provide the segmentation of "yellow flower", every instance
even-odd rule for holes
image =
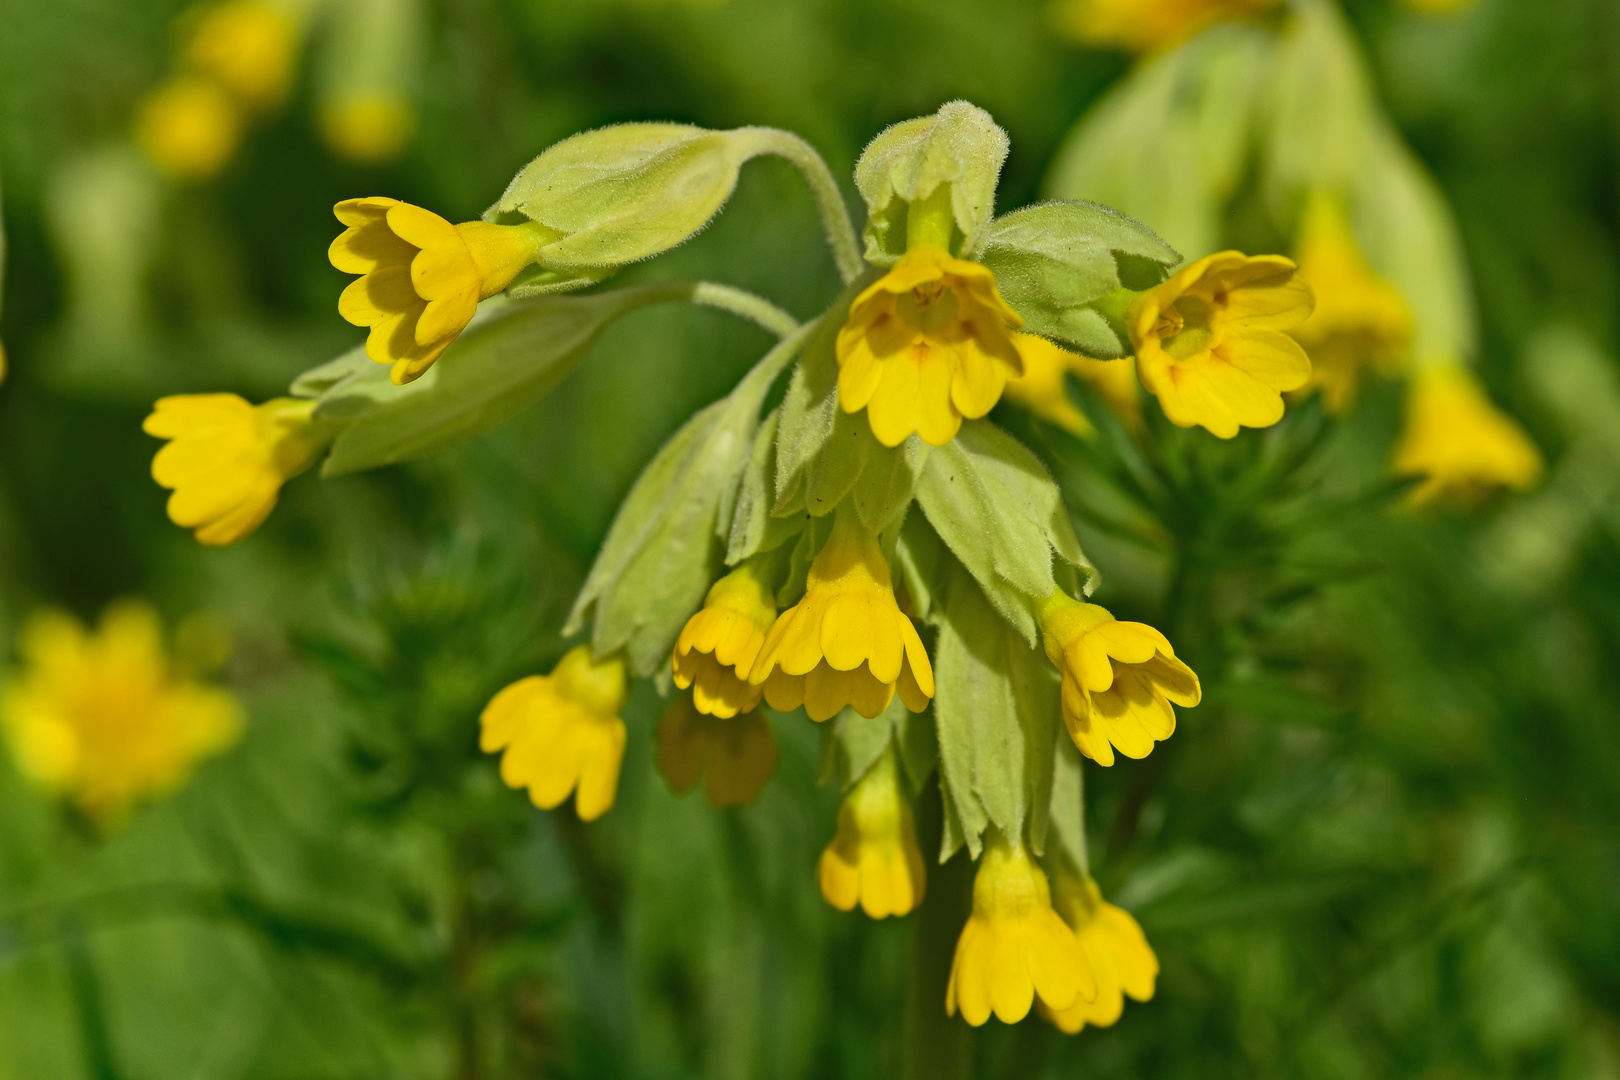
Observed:
[[[1320,194],[1311,200],[1302,223],[1297,252],[1299,278],[1312,287],[1317,303],[1309,319],[1289,332],[1305,349],[1311,360],[1311,378],[1303,389],[1320,388],[1327,412],[1338,414],[1351,402],[1358,383],[1367,369],[1391,370],[1403,360],[1411,339],[1412,319],[1401,294],[1372,271],[1358,248],[1339,204],[1333,198]]]
[[[900,785],[892,747],[874,764],[845,797],[838,813],[836,837],[825,847],[818,864],[818,880],[822,894],[832,906],[842,911],[851,911],[858,902],[866,914],[874,919],[907,914],[923,901],[926,883],[925,867],[918,845],[910,803]]]
[[[656,732],[658,766],[676,794],[685,794],[703,777],[706,798],[714,807],[741,806],[752,803],[774,772],[777,758],[774,739],[769,723],[755,711],[724,719],[698,712],[689,695],[682,695],[660,719]]]
[[[397,159],[405,148],[415,130],[415,114],[410,102],[396,96],[373,95],[340,100],[323,106],[320,112],[321,131],[329,147],[341,157],[357,163],[371,165],[387,163]]]
[[[488,703],[481,716],[480,747],[488,754],[504,750],[499,772],[509,788],[527,787],[533,803],[543,809],[553,809],[575,792],[575,808],[581,820],[592,821],[613,806],[627,729],[618,715],[627,696],[626,665],[617,653],[597,663],[588,645],[580,645],[566,653],[549,676],[529,676],[503,689]]]
[[[1423,13],[1437,15],[1448,15],[1460,13],[1472,8],[1475,4],[1475,0],[1404,0],[1406,6]]]
[[[278,104],[286,92],[299,30],[287,7],[262,0],[227,0],[205,11],[195,25],[182,55],[189,68],[213,80],[250,110],[262,110]]]
[[[1137,374],[1146,388],[1157,396],[1167,417],[1180,427],[1201,425],[1221,438],[1233,438],[1240,426],[1263,427],[1276,423],[1284,415],[1280,392],[1299,388],[1309,379],[1310,363],[1302,347],[1284,332],[1308,318],[1313,302],[1310,287],[1296,277],[1294,263],[1279,256],[1249,257],[1233,250],[1202,258],[1133,300],[1126,317],[1137,358]]]
[[[1054,10],[1061,31],[1069,38],[1086,45],[1116,47],[1139,53],[1162,49],[1189,37],[1213,22],[1255,15],[1277,5],[1280,0],[1060,0]]]
[[[352,324],[371,328],[365,351],[373,361],[392,364],[391,380],[398,385],[419,378],[463,331],[482,300],[503,291],[555,233],[533,222],[512,227],[475,221],[455,226],[432,212],[388,197],[350,199],[335,206],[336,217],[348,227],[330,246],[329,259],[339,271],[363,275],[344,290],[339,301],[339,313]]]
[[[256,407],[234,394],[176,395],[160,399],[142,425],[147,433],[171,441],[156,453],[151,472],[157,483],[173,490],[167,509],[172,522],[193,530],[203,544],[224,545],[238,541],[260,526],[276,504],[281,484],[310,466],[331,439],[331,429],[312,418],[315,401],[279,397]]]
[[[69,795],[86,814],[106,824],[120,818],[137,800],[170,792],[183,785],[195,763],[233,744],[243,725],[242,709],[230,693],[183,678],[167,657],[159,616],[144,603],[127,602],[108,608],[94,634],[64,612],[35,614],[26,625],[20,642],[25,665],[11,683],[0,706],[14,755],[22,772],[47,789]]]
[[[1096,360],[1067,350],[1046,339],[1033,334],[1017,333],[1014,339],[1023,362],[1024,374],[1007,382],[1003,396],[1082,438],[1089,438],[1096,433],[1093,425],[1070,399],[1064,376],[1071,372],[1094,388],[1128,423],[1135,424],[1140,417],[1137,385],[1132,359]]]
[[[1062,712],[1069,734],[1082,753],[1105,766],[1113,765],[1115,748],[1130,758],[1146,758],[1155,742],[1168,738],[1176,728],[1172,703],[1191,708],[1202,700],[1198,677],[1174,655],[1171,645],[1159,631],[1142,623],[1117,621],[1104,607],[1075,601],[1059,590],[1042,603],[1039,615],[1046,654],[1062,675]]]
[[[1077,936],[1096,976],[1098,992],[1094,1001],[1077,1000],[1066,1010],[1042,1008],[1042,1014],[1064,1032],[1074,1035],[1088,1023],[1098,1027],[1115,1024],[1122,1012],[1125,994],[1138,1001],[1147,1001],[1153,996],[1159,964],[1137,922],[1128,912],[1104,901],[1093,879],[1065,871],[1058,873],[1054,887],[1054,907]]]
[[[1541,473],[1541,458],[1537,448],[1512,418],[1494,406],[1469,371],[1457,364],[1423,366],[1412,378],[1406,427],[1393,465],[1396,474],[1422,476],[1423,481],[1412,493],[1413,502],[1424,503],[1443,496],[1467,501],[1481,496],[1496,488],[1528,489]]]
[[[1097,996],[1097,981],[1076,936],[1052,908],[1047,877],[1023,849],[998,836],[985,848],[974,884],[972,911],[959,939],[950,974],[946,1002],[947,1015],[955,1015],[959,1008],[966,1022],[977,1027],[987,1021],[992,1011],[1003,1023],[1017,1023],[1027,1015],[1036,997],[1051,1010],[1068,1010],[1078,998],[1089,1002]]]
[[[952,258],[942,247],[924,243],[905,252],[891,270],[857,296],[836,341],[840,406],[850,414],[866,408],[873,435],[886,446],[897,446],[915,431],[929,444],[941,446],[953,439],[963,419],[984,417],[997,402],[1008,379],[1022,373],[1021,361],[1010,331],[1022,326],[1022,319],[1000,297],[992,272],[978,263]]]
[[[707,595],[704,607],[687,621],[675,645],[672,660],[675,684],[683,690],[691,686],[697,711],[726,719],[752,710],[759,704],[761,689],[747,680],[777,612],[774,600],[756,565],[750,561],[716,582]]]
[[[865,530],[851,508],[844,506],[837,511],[831,535],[809,568],[806,593],[797,605],[778,616],[749,675],[749,683],[763,687],[765,699],[778,711],[789,711],[803,705],[812,720],[827,720],[849,705],[869,719],[881,714],[897,690],[910,711],[921,712],[935,693],[931,665],[916,629],[896,604],[889,570],[875,535]]]
[[[224,166],[234,152],[242,132],[242,118],[237,103],[212,81],[183,76],[149,93],[139,107],[136,124],[136,139],[149,158],[166,174],[185,180],[202,180],[213,176]]]

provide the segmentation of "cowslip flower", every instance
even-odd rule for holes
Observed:
[[[1301,227],[1297,250],[1298,276],[1312,287],[1317,303],[1309,319],[1289,332],[1305,349],[1311,361],[1311,377],[1301,390],[1320,389],[1325,410],[1335,415],[1348,406],[1361,379],[1368,370],[1392,370],[1403,359],[1412,335],[1412,317],[1400,294],[1369,267],[1336,200],[1318,195],[1308,205]]]
[[[276,505],[282,484],[310,466],[331,439],[331,431],[313,418],[314,401],[279,397],[256,407],[235,394],[174,395],[158,400],[142,427],[148,434],[170,440],[154,457],[151,474],[159,485],[173,490],[166,507],[173,523],[194,530],[197,540],[208,545],[227,545],[242,539],[261,524]]]
[[[1310,378],[1310,362],[1301,346],[1284,332],[1300,324],[1312,313],[1311,288],[1296,276],[1294,263],[1280,256],[1251,257],[1231,250],[1198,260],[1132,301],[1125,318],[1137,356],[1137,373],[1144,386],[1157,396],[1167,417],[1180,427],[1201,425],[1222,439],[1235,436],[1240,426],[1263,427],[1276,423],[1283,415],[1281,392],[1298,389]]]
[[[1153,996],[1159,964],[1138,923],[1128,912],[1103,900],[1096,883],[1090,878],[1065,870],[1057,873],[1053,886],[1054,908],[1075,933],[1097,979],[1097,994],[1092,1002],[1079,998],[1067,1009],[1040,1008],[1042,1015],[1067,1034],[1075,1034],[1087,1024],[1110,1027],[1122,1014],[1125,995],[1143,1003]]]
[[[1058,590],[1041,604],[1038,614],[1045,651],[1062,676],[1062,713],[1067,728],[1079,751],[1106,767],[1114,763],[1114,749],[1131,758],[1146,758],[1156,742],[1168,738],[1175,730],[1174,704],[1192,708],[1202,699],[1198,678],[1186,664],[1175,658],[1171,645],[1159,631],[1143,623],[1117,621],[1104,607],[1078,602]]]
[[[845,413],[865,410],[874,436],[886,446],[897,446],[914,432],[931,445],[942,446],[954,437],[964,418],[984,417],[999,399],[1007,380],[1022,373],[1022,362],[1010,332],[1022,326],[1022,318],[1001,299],[992,271],[977,263],[953,258],[941,246],[922,244],[907,250],[886,274],[855,297],[836,342],[839,402]]]
[[[1542,465],[1539,452],[1518,424],[1490,401],[1472,374],[1458,364],[1435,364],[1418,369],[1411,382],[1408,417],[1393,467],[1397,474],[1423,477],[1410,498],[1418,504],[1446,497],[1467,501],[1499,488],[1526,490],[1538,478]]]
[[[499,768],[503,781],[511,788],[527,787],[534,805],[552,810],[574,793],[576,812],[581,820],[594,820],[612,807],[627,734],[619,714],[627,695],[627,665],[618,653],[597,662],[588,645],[580,645],[567,652],[549,675],[527,677],[504,688],[492,698],[480,717],[480,748],[487,753],[504,751]]]
[[[1140,53],[1160,50],[1187,38],[1214,22],[1256,15],[1276,6],[1280,0],[1064,0],[1055,11],[1059,27],[1071,39],[1086,45],[1117,47]]]
[[[339,271],[363,275],[342,291],[338,312],[352,324],[371,328],[365,348],[371,360],[392,365],[391,380],[400,385],[421,376],[463,331],[480,302],[505,290],[519,272],[535,260],[541,247],[558,234],[535,222],[509,226],[475,221],[454,225],[428,210],[390,198],[374,197],[341,201],[333,212],[347,228],[329,247],[329,260]]]
[[[699,712],[726,719],[757,708],[762,689],[747,680],[777,613],[774,599],[756,563],[750,561],[716,582],[709,590],[703,608],[688,620],[677,640],[672,657],[673,677],[677,688],[693,688],[693,704]]]
[[[878,760],[845,796],[838,814],[836,835],[823,851],[818,864],[818,882],[825,900],[840,911],[851,911],[858,904],[870,918],[906,915],[923,901],[926,883],[925,867],[918,844],[910,803],[901,787],[892,747]]]
[[[778,711],[791,711],[802,704],[812,720],[824,721],[850,705],[867,718],[877,717],[889,704],[897,690],[908,709],[920,713],[934,694],[933,671],[917,630],[896,604],[889,568],[874,534],[865,529],[852,509],[845,505],[836,512],[832,532],[808,571],[806,593],[799,603],[777,617],[750,673],[749,683],[762,687],[765,699]]]
[[[169,659],[158,614],[143,602],[124,602],[107,609],[96,632],[88,632],[73,616],[51,610],[34,615],[25,626],[20,643],[24,662],[0,702],[7,735],[20,770],[45,789],[69,796],[87,816],[105,824],[116,822],[139,800],[168,793],[182,786],[196,763],[229,747],[242,731],[244,713],[232,694],[181,675]]]
[[[236,102],[213,81],[186,76],[174,80],[150,92],[137,108],[136,140],[151,161],[166,174],[184,180],[205,180],[220,172],[235,151],[242,134],[243,118]]]
[[[1036,334],[1017,333],[1014,338],[1023,363],[1024,375],[1007,381],[1004,397],[1084,439],[1095,435],[1095,427],[1075,405],[1068,394],[1064,376],[1072,373],[1093,387],[1116,412],[1133,425],[1139,420],[1139,390],[1131,359],[1099,360],[1074,353]]]
[[[964,1020],[974,1026],[985,1024],[992,1012],[1004,1023],[1015,1023],[1026,1017],[1036,997],[1050,1010],[1068,1010],[1078,998],[1089,1002],[1097,997],[1097,980],[1076,936],[1052,908],[1048,879],[1026,851],[997,835],[985,848],[974,883],[972,911],[959,939],[950,972],[946,1003],[947,1015],[961,1014]]]
[[[183,50],[183,60],[193,70],[217,83],[250,110],[263,110],[278,104],[286,93],[298,36],[298,26],[287,6],[263,0],[226,0],[201,13]]]
[[[348,98],[324,104],[319,113],[322,136],[329,147],[342,158],[361,164],[381,164],[393,161],[400,156],[414,132],[416,124],[415,112],[410,102],[399,96],[377,94]]]
[[[723,718],[699,712],[690,695],[682,695],[661,718],[656,730],[657,764],[676,794],[686,794],[702,778],[707,801],[717,808],[752,804],[774,772],[778,756],[770,724],[755,711]]]

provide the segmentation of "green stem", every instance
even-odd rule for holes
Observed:
[[[704,281],[691,283],[690,302],[725,310],[754,322],[780,338],[786,338],[799,329],[800,324],[792,315],[763,298],[733,286]]]
[[[824,160],[808,142],[793,133],[766,127],[739,128],[734,134],[748,133],[756,153],[772,154],[786,160],[800,172],[810,189],[820,215],[835,262],[843,282],[848,285],[863,272],[865,267],[857,234],[837,182]]]
[[[957,940],[970,912],[974,867],[966,851],[960,851],[942,866],[931,868],[925,901],[911,916],[912,934],[902,1033],[902,1080],[969,1080],[973,1069],[969,1027],[960,1017],[947,1017],[944,1005]],[[919,845],[925,853],[939,850],[943,823],[943,807],[937,785],[929,784],[915,806]]]

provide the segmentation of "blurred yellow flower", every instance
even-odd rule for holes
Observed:
[[[480,748],[487,753],[504,752],[499,769],[503,780],[511,788],[527,787],[535,806],[550,810],[575,793],[575,810],[582,821],[594,820],[613,806],[627,732],[619,714],[627,695],[627,665],[618,653],[598,662],[587,645],[579,645],[565,654],[549,676],[530,676],[504,688],[488,703],[481,716]]]
[[[1129,423],[1134,425],[1140,418],[1139,390],[1132,359],[1097,360],[1067,350],[1044,338],[1032,334],[1018,333],[1013,337],[1023,362],[1024,375],[1007,381],[1004,397],[1083,438],[1089,438],[1096,433],[1093,425],[1070,399],[1065,381],[1066,374],[1072,373],[1090,385]]]
[[[715,807],[742,806],[753,802],[774,772],[777,759],[775,743],[770,724],[755,711],[723,719],[697,711],[689,694],[680,696],[660,720],[656,730],[658,766],[676,794],[686,794],[702,777],[706,799]]]
[[[328,146],[342,158],[364,165],[387,164],[401,155],[415,130],[415,111],[409,101],[394,96],[368,96],[340,100],[323,105],[320,110],[321,132]]]
[[[165,794],[182,786],[197,762],[221,751],[238,739],[244,720],[236,698],[220,688],[202,685],[178,673],[166,653],[160,617],[144,602],[124,602],[108,608],[94,634],[65,612],[49,611],[33,615],[22,632],[21,649],[24,662],[0,702],[7,734],[20,771],[50,791],[66,794],[89,816],[107,825],[122,817],[137,800]]]
[[[1240,426],[1263,427],[1276,423],[1283,415],[1281,392],[1300,388],[1310,377],[1310,362],[1301,346],[1284,332],[1308,319],[1313,303],[1310,287],[1296,276],[1294,263],[1280,256],[1251,257],[1230,251],[1201,258],[1132,301],[1126,319],[1137,357],[1137,373],[1144,386],[1158,397],[1166,416],[1180,427],[1200,425],[1223,439],[1235,436]]]
[[[675,645],[672,660],[674,682],[680,689],[693,688],[693,702],[697,711],[725,719],[752,710],[759,704],[761,689],[747,680],[777,613],[774,599],[760,575],[758,563],[749,561],[715,583],[708,592],[704,607],[687,621]]]
[[[391,381],[400,385],[421,376],[468,325],[480,301],[505,290],[519,272],[534,261],[541,247],[557,234],[534,222],[506,227],[477,221],[454,225],[427,210],[385,196],[347,200],[336,205],[335,216],[348,227],[329,247],[329,260],[339,271],[363,275],[340,295],[339,312],[348,322],[371,329],[365,349],[373,361],[392,364]]]
[[[1426,14],[1443,15],[1449,15],[1463,12],[1475,6],[1477,0],[1403,0],[1405,6]]]
[[[865,409],[875,437],[886,446],[897,446],[915,431],[929,444],[941,446],[953,439],[963,419],[984,417],[997,402],[1008,379],[1022,374],[1022,363],[1010,332],[1022,326],[1022,318],[1001,299],[992,272],[978,263],[952,258],[942,247],[923,243],[905,252],[891,270],[856,297],[836,341],[840,406],[850,414]]]
[[[1022,848],[997,835],[986,846],[974,884],[972,912],[960,936],[949,977],[946,1006],[948,1016],[960,1011],[965,1022],[979,1027],[994,1013],[1003,1023],[1017,1023],[1027,1015],[1036,997],[1051,1010],[1068,1010],[1078,1000],[1091,1001],[1097,997],[1097,980],[1075,934],[1052,908],[1048,878]]]
[[[823,851],[818,864],[818,883],[827,902],[841,911],[850,911],[859,903],[863,911],[872,918],[906,915],[924,900],[926,881],[925,867],[918,845],[910,802],[901,787],[891,746],[845,796],[838,812],[836,835]]]
[[[1058,872],[1053,888],[1054,907],[1074,932],[1088,958],[1098,984],[1094,1002],[1079,998],[1067,1009],[1051,1009],[1042,1004],[1041,1013],[1068,1035],[1077,1033],[1088,1023],[1094,1026],[1111,1026],[1122,1014],[1125,994],[1138,1001],[1147,1001],[1153,996],[1159,964],[1137,922],[1127,911],[1105,902],[1092,878],[1064,871]]]
[[[1277,6],[1281,0],[1058,0],[1054,7],[1055,19],[1063,35],[1081,44],[1104,47],[1116,47],[1138,53],[1156,51],[1175,44],[1215,22],[1257,15]]]
[[[213,81],[182,76],[150,92],[138,107],[135,138],[146,154],[163,172],[183,180],[202,180],[214,176],[230,159],[241,137],[243,118],[235,101]]]
[[[1322,194],[1311,199],[1302,222],[1297,245],[1298,277],[1312,287],[1317,303],[1309,319],[1289,332],[1305,349],[1311,360],[1311,379],[1301,390],[1320,389],[1327,412],[1337,414],[1349,405],[1366,370],[1393,371],[1406,357],[1412,334],[1412,318],[1402,295],[1372,271],[1359,249],[1338,201]]]
[[[875,535],[862,526],[853,510],[846,505],[837,509],[831,534],[809,569],[806,592],[798,604],[776,617],[748,680],[763,689],[766,700],[778,711],[790,711],[803,704],[811,720],[824,721],[850,705],[866,718],[876,717],[888,706],[897,689],[904,703],[914,713],[925,709],[934,692],[933,670],[916,629],[896,604],[889,569]]]
[[[1146,758],[1155,742],[1168,738],[1175,730],[1174,704],[1192,708],[1202,699],[1198,678],[1186,664],[1175,658],[1171,645],[1159,631],[1143,623],[1118,621],[1099,605],[1077,602],[1058,589],[1042,603],[1038,615],[1047,656],[1062,674],[1062,713],[1071,737],[1082,753],[1105,766],[1113,765],[1115,748],[1130,758]]]
[[[262,0],[226,0],[201,13],[183,50],[183,60],[190,69],[218,84],[249,110],[258,111],[276,106],[286,93],[298,37],[298,26],[287,6]]]
[[[1453,363],[1420,367],[1411,380],[1406,426],[1392,466],[1397,474],[1423,477],[1411,495],[1415,503],[1426,503],[1442,497],[1466,501],[1475,499],[1501,487],[1525,491],[1539,477],[1542,465],[1541,454],[1514,419],[1494,406],[1469,370]]]
[[[155,454],[151,472],[157,484],[173,490],[166,509],[173,523],[195,530],[196,539],[205,544],[226,546],[247,536],[265,520],[276,504],[282,483],[310,467],[330,440],[330,430],[313,419],[314,401],[279,397],[256,407],[235,394],[176,395],[160,399],[142,425],[146,433],[171,441]]]

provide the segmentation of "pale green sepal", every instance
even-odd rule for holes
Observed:
[[[896,694],[885,711],[873,718],[866,718],[852,708],[845,708],[825,726],[822,771],[819,781],[824,783],[837,778],[843,790],[849,790],[879,759],[894,740],[907,710]],[[828,739],[833,744],[830,755],[825,749]]]
[[[617,266],[578,268],[550,269],[535,263],[521,271],[506,291],[505,295],[512,299],[517,300],[574,291],[595,285],[617,273],[621,268]]]
[[[795,357],[815,324],[811,322],[773,348],[728,396],[698,412],[664,445],[642,472],[620,508],[565,625],[564,635],[577,632],[588,619],[594,619],[593,646],[599,657],[625,647],[633,672],[646,677],[668,664],[669,652],[685,620],[699,607],[712,580],[717,559],[716,520],[722,494],[736,483],[751,450],[763,402],[776,378]]]
[[[289,395],[300,398],[319,398],[339,384],[357,375],[368,372],[376,367],[366,355],[365,349],[362,344],[325,363],[304,372],[295,378],[289,388]]]
[[[1082,761],[1079,752],[1065,730],[1059,727],[1055,739],[1056,745],[1050,803],[1050,833],[1057,841],[1055,854],[1062,854],[1084,873],[1089,873],[1089,863],[1085,833]]]
[[[940,852],[937,861],[943,865],[967,842],[967,837],[952,800],[942,770],[939,775],[939,783],[944,810]],[[978,858],[978,848],[982,846],[978,835],[974,836],[974,844],[969,853],[972,858]]]
[[[979,252],[980,261],[994,272],[1002,296],[1024,319],[1027,330],[1071,345],[1088,356],[1117,359],[1130,353],[1130,342],[1092,304],[1120,290],[1122,262],[1131,287],[1140,290],[1161,282],[1182,257],[1145,226],[1106,207],[1084,202],[1041,203],[998,218],[987,227]]]
[[[910,601],[910,614],[925,623],[934,622],[940,594],[950,559],[945,547],[924,515],[911,514],[906,516],[895,545],[891,562]]]
[[[823,316],[818,332],[810,339],[789,384],[783,403],[776,451],[775,496],[772,514],[785,514],[798,498],[815,514],[825,514],[832,506],[812,506],[805,497],[809,473],[833,434],[840,412],[837,396],[836,338],[847,319],[850,303],[858,292],[879,276],[874,269],[847,286]]]
[[[987,112],[962,100],[944,104],[936,114],[895,124],[878,135],[866,148],[856,166],[856,184],[869,210],[864,235],[866,260],[881,266],[892,265],[906,249],[906,210],[910,203],[925,199],[942,183],[950,184],[952,217],[963,238],[962,251],[974,251],[979,232],[992,219],[999,172],[1009,149],[1008,137]]]
[[[954,806],[971,850],[976,850],[985,826],[992,824],[1009,836],[1025,835],[1037,854],[1043,850],[1050,805],[1059,706],[1058,677],[1041,652],[1025,643],[987,603],[984,593],[961,565],[954,567],[944,596],[935,663],[937,693],[935,701],[941,771],[950,803]]]
[[[772,551],[798,536],[804,529],[807,515],[802,511],[786,516],[771,516],[771,483],[774,472],[774,451],[780,410],[773,410],[762,423],[756,435],[749,462],[738,482],[733,508],[729,510],[723,500],[717,520],[717,532],[727,544],[725,561],[728,566],[734,566],[758,553]]]
[[[798,539],[789,555],[789,568],[787,578],[779,588],[776,597],[778,609],[783,610],[796,603],[805,595],[809,567],[829,536],[833,520],[831,516],[814,517],[802,513]]]
[[[865,459],[851,492],[852,501],[863,524],[874,532],[882,532],[891,526],[910,504],[930,449],[915,433],[896,448],[884,447],[871,436],[864,410],[859,415],[867,429]]]
[[[930,777],[936,770],[939,758],[939,749],[935,722],[931,711],[913,713],[902,707],[902,714],[896,722],[895,738],[899,756],[911,795],[915,797],[920,794]]]

